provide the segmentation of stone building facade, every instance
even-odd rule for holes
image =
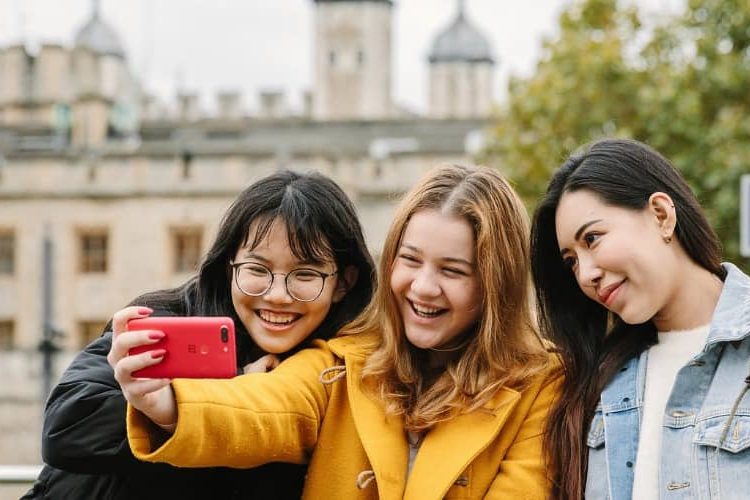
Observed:
[[[432,86],[430,112],[424,117],[398,112],[391,98],[391,19],[396,6],[389,0],[315,0],[315,76],[308,112],[290,117],[283,104],[283,96],[267,93],[261,113],[250,116],[240,111],[238,94],[222,94],[218,114],[205,117],[195,110],[195,95],[180,94],[178,111],[169,114],[145,93],[130,69],[123,45],[94,0],[91,17],[75,36],[71,46],[45,45],[33,54],[21,43],[0,48],[0,349],[11,363],[40,365],[37,349],[45,331],[45,307],[51,324],[65,335],[55,341],[65,351],[56,364],[58,374],[73,354],[99,333],[111,314],[141,292],[178,285],[194,273],[203,252],[208,248],[224,210],[241,189],[263,176],[283,168],[318,171],[333,177],[355,201],[372,253],[378,256],[396,201],[425,171],[442,162],[470,162],[489,120],[493,60],[487,42],[467,21],[460,1],[455,23],[436,37],[430,60]],[[38,462],[38,439],[16,456],[5,456],[7,449],[20,450],[5,417],[12,415],[38,433],[40,370],[30,367],[27,373],[4,373],[0,402],[8,413],[0,415],[0,463]],[[34,409],[27,417],[11,408],[7,402]],[[45,262],[44,244],[52,253]]]

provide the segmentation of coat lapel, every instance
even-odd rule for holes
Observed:
[[[449,489],[478,454],[488,447],[499,433],[508,417],[520,398],[520,393],[504,387],[485,407],[472,413],[460,415],[448,421],[442,422],[428,433],[422,443],[407,482],[404,498],[417,500],[443,498]]]
[[[402,499],[405,485],[408,454],[408,447],[401,419],[386,416],[382,406],[363,393],[360,385],[362,364],[365,358],[354,355],[346,355],[347,373],[347,385],[353,418],[359,437],[374,471],[380,499]]]

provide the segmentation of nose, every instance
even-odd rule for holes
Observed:
[[[271,303],[285,304],[292,303],[294,300],[287,291],[285,280],[286,275],[279,274],[274,276],[271,286],[264,295],[265,300]]]
[[[580,286],[585,287],[596,287],[601,280],[603,274],[601,268],[597,265],[595,261],[588,256],[584,255],[578,255],[578,267],[577,278]]]
[[[433,297],[441,295],[441,288],[435,272],[427,267],[423,267],[416,272],[411,284],[411,289],[417,296],[428,297]]]

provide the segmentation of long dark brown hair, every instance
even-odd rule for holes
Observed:
[[[571,156],[553,176],[546,194],[538,206],[533,221],[531,239],[531,262],[536,291],[539,324],[542,334],[554,342],[562,359],[566,376],[561,395],[552,411],[545,440],[554,486],[553,499],[576,500],[584,497],[587,471],[588,450],[585,442],[589,426],[602,390],[624,363],[656,342],[656,329],[651,321],[636,325],[629,325],[583,294],[570,270],[563,263],[556,235],[555,220],[556,211],[563,194],[579,190],[591,191],[607,204],[632,210],[644,210],[652,192],[664,192],[673,199],[677,216],[675,237],[693,261],[723,279],[725,272],[721,266],[721,253],[719,240],[709,224],[696,198],[683,178],[668,160],[649,147],[636,141],[608,139],[594,143],[581,153]]]

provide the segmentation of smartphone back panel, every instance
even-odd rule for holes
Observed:
[[[157,349],[166,349],[166,354],[161,362],[133,373],[135,377],[150,378],[231,378],[237,375],[235,344],[235,335],[233,319],[226,317],[194,317],[152,317],[135,319],[128,321],[128,330],[157,330],[165,333],[165,337],[156,343],[131,349],[130,355]]]

